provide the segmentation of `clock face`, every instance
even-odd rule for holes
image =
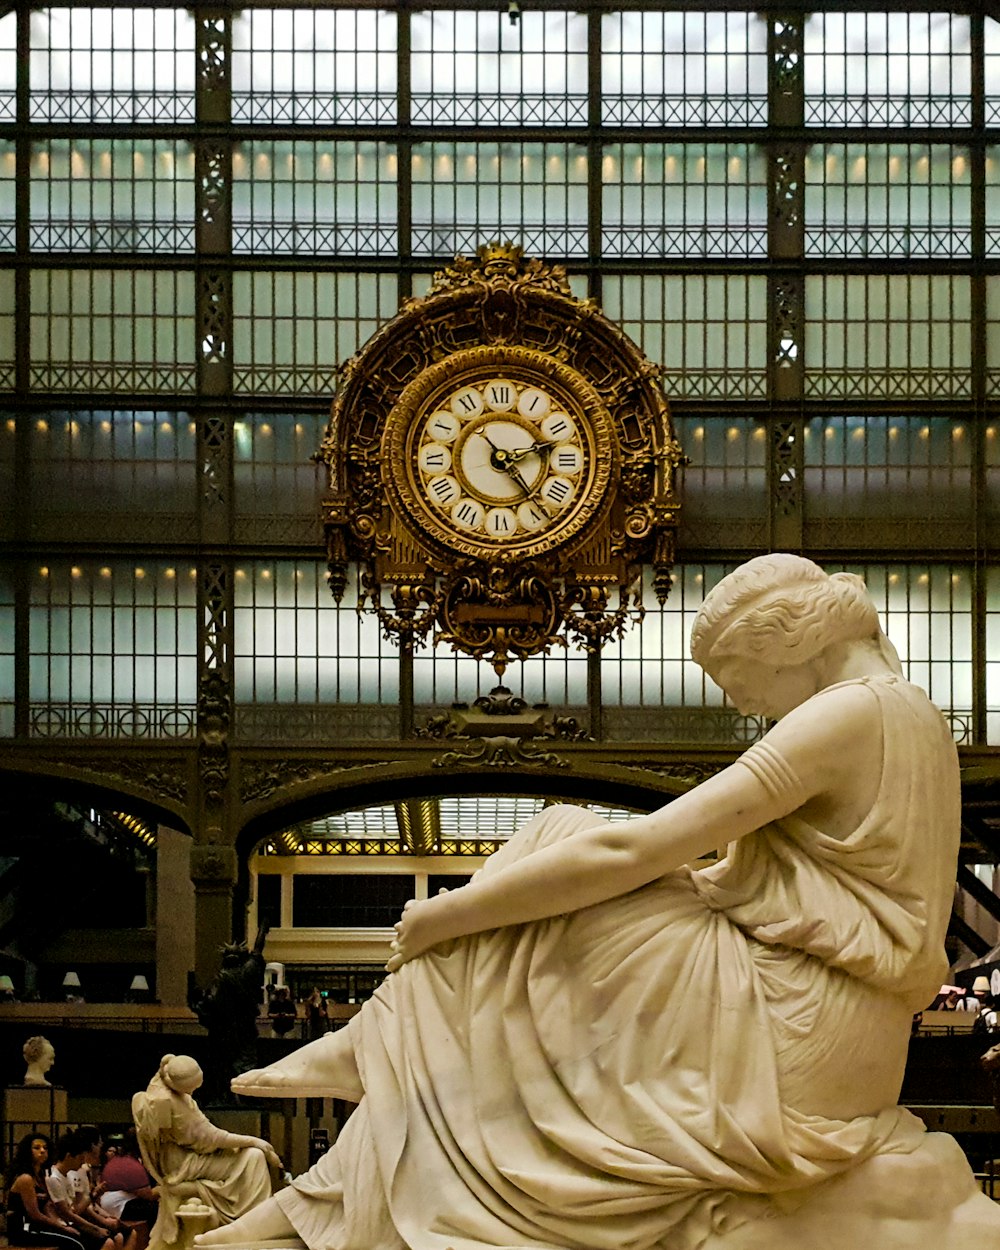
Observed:
[[[567,367],[542,357],[549,369],[525,368],[522,357],[537,358],[541,353],[513,349],[474,349],[460,355],[475,358],[473,368],[447,369],[448,360],[430,368],[410,404],[406,392],[386,423],[387,460],[404,460],[396,480],[404,517],[439,540],[481,558],[505,560],[535,555],[573,537],[599,511],[608,487],[613,452],[609,418],[587,383]]]

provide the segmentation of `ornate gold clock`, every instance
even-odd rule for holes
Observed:
[[[619,452],[611,418],[595,391],[579,374],[535,349],[516,346],[485,346],[463,351],[425,370],[406,388],[388,416],[382,443],[387,462],[404,470],[386,475],[386,485],[398,512],[418,539],[422,534],[444,548],[487,563],[508,564],[537,558],[572,540],[610,505],[609,490]]]
[[[629,612],[637,610],[636,585],[642,560],[655,564],[658,594],[668,592],[677,515],[674,474],[681,458],[653,365],[592,303],[574,299],[562,271],[523,258],[519,248],[494,244],[436,276],[429,295],[410,302],[346,365],[320,456],[329,467],[331,491],[324,505],[331,587],[338,600],[344,591],[348,560],[362,561],[362,585],[386,630],[408,644],[436,629],[438,638],[477,657],[490,656],[499,674],[512,656],[523,658],[569,638],[593,650],[623,630]],[[390,592],[394,607],[384,606],[383,589]]]

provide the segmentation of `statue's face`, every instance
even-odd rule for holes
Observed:
[[[758,715],[770,720],[778,720],[818,691],[819,683],[813,663],[780,666],[742,657],[728,656],[712,665],[711,675],[742,715]]]

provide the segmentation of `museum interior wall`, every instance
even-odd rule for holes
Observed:
[[[265,951],[300,996],[318,984],[345,1007],[373,992],[401,903],[466,879],[523,820],[551,801],[590,802],[614,819],[661,804],[729,762],[766,727],[737,713],[687,656],[687,634],[702,598],[739,561],[773,549],[864,575],[909,677],[927,689],[950,723],[963,762],[964,838],[949,953],[962,963],[998,944],[1000,816],[1000,18],[992,6],[723,5],[434,3],[356,4],[4,7],[0,12],[0,804],[0,970],[23,1000],[157,1003],[179,1020],[216,971],[220,944],[270,926]],[[321,455],[344,366],[408,300],[425,298],[455,258],[503,240],[564,273],[574,299],[593,300],[656,367],[681,463],[670,561],[645,560],[618,634],[589,652],[574,636],[506,667],[502,683],[534,719],[502,748],[483,746],[498,735],[455,720],[498,686],[494,664],[422,634],[403,643],[376,613],[357,561],[332,595],[323,503],[332,487]]]

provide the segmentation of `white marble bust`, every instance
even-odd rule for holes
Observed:
[[[41,1036],[35,1036],[28,1039],[23,1046],[22,1052],[27,1068],[24,1079],[24,1085],[41,1086],[48,1086],[52,1083],[45,1076],[54,1063],[55,1053],[54,1048],[48,1040]]]

